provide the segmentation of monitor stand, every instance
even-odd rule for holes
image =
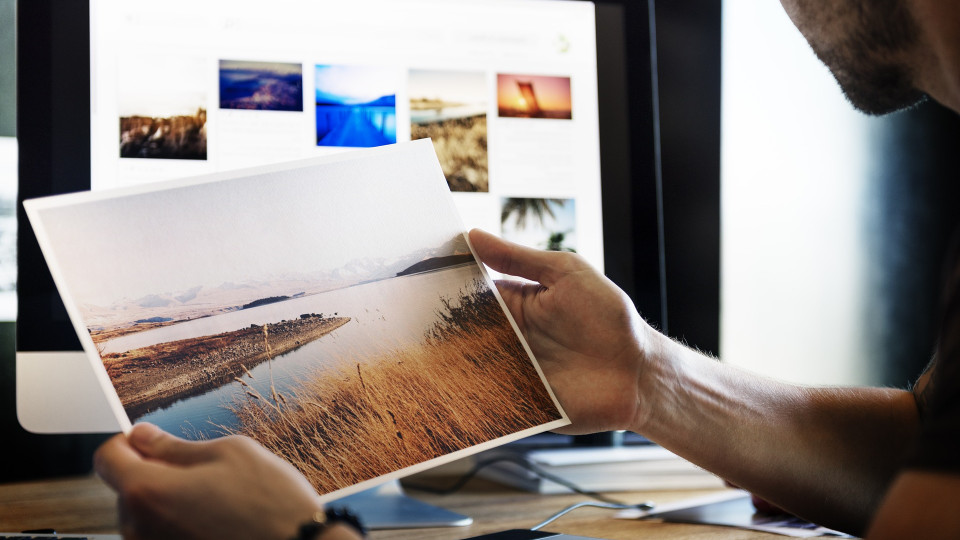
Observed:
[[[405,494],[398,480],[392,480],[373,488],[329,502],[327,506],[345,506],[360,517],[365,526],[372,530],[414,528],[465,526],[474,523],[472,518],[448,510],[424,503]]]
[[[121,427],[96,377],[90,361],[82,351],[64,352],[16,352],[16,395],[18,420],[23,428],[31,433],[44,434],[113,433],[121,431]]]

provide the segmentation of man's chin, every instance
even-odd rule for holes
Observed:
[[[919,93],[906,99],[895,101],[888,100],[883,102],[868,102],[858,101],[845,94],[848,100],[854,108],[863,113],[872,116],[883,116],[889,114],[914,108],[927,101],[930,98],[925,94]]]
[[[845,96],[855,109],[868,115],[875,116],[880,116],[916,107],[927,100],[928,96],[907,83],[905,77],[891,77],[882,75],[871,78],[858,78],[856,82],[846,81],[841,77],[836,78]]]

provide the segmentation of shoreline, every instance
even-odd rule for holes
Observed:
[[[201,394],[224,385],[242,375],[244,368],[251,369],[267,360],[289,352],[328,334],[350,321],[350,317],[334,317],[302,316],[301,318],[268,325],[270,355],[265,348],[263,326],[256,325],[230,332],[157,344],[121,353],[104,354],[101,359],[131,421],[157,409],[166,407],[179,400]]]

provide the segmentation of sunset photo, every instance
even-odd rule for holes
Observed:
[[[523,118],[572,119],[571,79],[566,77],[531,75],[497,74],[498,115],[502,117]]]

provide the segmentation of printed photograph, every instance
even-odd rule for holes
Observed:
[[[571,81],[570,77],[527,75],[497,74],[498,115],[502,117],[557,119],[572,119]]]
[[[397,73],[393,68],[358,66],[316,65],[315,70],[316,126],[317,146],[350,147],[373,147],[396,143],[396,95],[398,86]]]
[[[451,191],[464,192],[488,192],[487,137],[487,81],[485,72],[469,72],[426,70],[410,70],[407,90],[410,96],[411,140],[427,138],[432,140],[446,178]]]
[[[116,197],[105,196],[81,203],[40,209],[37,213],[54,256],[46,256],[62,272],[65,297],[76,307],[131,421],[150,421],[170,432],[197,440],[238,433],[250,436],[299,467],[323,494],[564,418],[467,245],[429,144],[410,143],[418,153],[394,151],[361,161],[347,159],[306,168]]]
[[[501,225],[503,238],[531,247],[553,251],[576,252],[577,241],[574,199],[524,198],[502,198],[501,203]]]
[[[119,147],[120,158],[134,158],[207,160],[206,120],[207,116],[207,93],[205,87],[204,63],[202,59],[173,56],[133,57],[125,60],[118,85],[119,125],[120,130]]]
[[[220,109],[238,109],[280,111],[303,111],[303,90],[302,67],[300,63],[261,62],[253,61],[219,60],[219,71]]]

